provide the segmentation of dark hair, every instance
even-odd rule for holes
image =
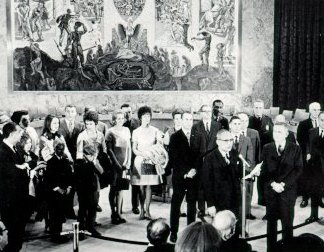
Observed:
[[[213,101],[212,105],[214,106],[216,102],[217,103],[222,103],[224,105],[223,101],[219,99],[217,99]]]
[[[159,219],[151,220],[147,226],[147,237],[149,241],[149,242],[155,246],[161,245],[166,243],[170,233],[170,228],[165,219],[161,218],[157,218]]]
[[[29,139],[31,140],[31,138],[27,132],[24,132],[22,135],[20,140],[17,144],[17,146],[18,146],[23,149],[24,148],[26,144]]]
[[[204,222],[193,222],[183,230],[175,245],[175,252],[185,252],[189,251],[202,252],[217,252],[220,246],[221,238],[219,233],[211,224]]]
[[[8,138],[11,133],[16,131],[17,130],[16,125],[17,127],[17,124],[13,122],[9,122],[5,124],[2,130],[3,132],[3,137],[4,139]]]
[[[242,120],[236,115],[235,115],[231,117],[229,123],[230,123],[234,120],[239,119],[237,120]]]
[[[123,104],[122,104],[120,108],[123,109],[121,108],[127,107],[125,108],[130,107],[130,105],[126,103],[125,103]]]
[[[98,113],[94,111],[89,111],[85,113],[83,119],[84,122],[89,121],[94,121],[97,126],[98,122]]]
[[[83,24],[79,21],[77,21],[77,23],[76,21],[74,25],[77,27],[79,27]]]
[[[150,114],[151,118],[152,116],[152,112],[151,108],[147,106],[142,106],[144,107],[140,107],[138,111],[138,119],[142,120],[141,119],[141,117],[145,114]]]
[[[52,114],[48,115],[47,115],[44,121],[44,125],[42,134],[49,133],[51,132],[51,124],[54,118],[57,118],[58,120],[58,117],[54,115],[50,115]],[[60,124],[60,121],[59,122]]]
[[[22,116],[27,115],[28,115],[28,111],[26,110],[19,110],[21,111],[17,111],[13,112],[12,117],[11,115],[11,120],[17,124],[19,124],[21,120]]]
[[[172,116],[173,120],[175,117],[175,115],[180,114],[181,116],[181,118],[184,112],[184,110],[182,109],[178,109],[178,108],[174,110],[173,109]]]
[[[91,106],[86,106],[84,110],[84,112],[85,114],[90,111],[95,111],[96,113],[96,111],[95,107]]]

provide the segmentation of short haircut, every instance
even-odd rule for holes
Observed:
[[[161,245],[166,243],[170,233],[170,228],[165,219],[161,218],[157,218],[159,219],[151,220],[147,226],[147,237],[150,243],[155,246]]]
[[[257,99],[253,102],[253,106],[255,103],[262,103],[264,107],[264,101],[261,99]]]
[[[118,109],[114,111],[112,115],[112,122],[115,124],[117,117],[118,114],[124,115],[123,116],[125,119],[125,114],[123,113],[121,109]]]
[[[211,224],[204,222],[194,222],[187,226],[182,232],[176,243],[175,248],[175,252],[185,252],[189,251],[202,252],[215,252],[219,251],[220,246],[221,242],[221,238],[219,233]]]
[[[76,110],[76,106],[72,104],[69,104],[65,106],[65,110],[68,108],[75,108]]]
[[[11,120],[17,124],[19,124],[21,120],[22,116],[27,115],[28,115],[28,111],[26,110],[21,110],[13,112],[12,117],[11,115]]]
[[[284,115],[283,114],[279,114],[275,116],[274,121],[276,123],[281,123],[279,122],[283,123],[286,122],[286,119]]]
[[[122,104],[120,108],[121,108],[121,109],[125,107],[126,108],[130,107],[130,105],[126,103]]]
[[[206,107],[211,107],[209,105],[205,104],[204,104],[200,107],[199,112],[203,112],[203,108]]]
[[[96,108],[92,106],[86,106],[84,110],[84,113],[87,113],[89,111],[96,111]]]
[[[218,139],[225,133],[231,133],[229,131],[225,129],[222,129],[218,131],[216,137],[216,139]]]
[[[241,115],[246,115],[249,119],[249,114],[245,112],[242,111],[235,114],[238,116]]]
[[[321,109],[321,107],[320,103],[316,102],[313,102],[309,104],[309,109],[314,108],[312,107],[319,106]]]
[[[173,120],[175,117],[175,115],[180,114],[181,116],[181,118],[184,112],[184,110],[180,108],[181,109],[176,108],[178,109],[173,110],[172,115]]]
[[[217,99],[213,101],[212,105],[214,106],[216,102],[217,103],[222,103],[224,105],[223,101],[219,99]]]
[[[87,121],[93,121],[97,126],[99,118],[98,117],[98,113],[95,111],[91,111],[91,110],[87,112],[86,112],[83,117],[84,124]]]
[[[17,130],[16,125],[17,127],[17,124],[13,122],[9,122],[5,124],[2,130],[3,131],[3,135],[4,139],[8,138],[11,133],[16,131]]]
[[[185,112],[184,110],[181,116],[182,119],[184,114],[188,114],[192,115],[193,114],[189,111],[185,110]]]
[[[217,213],[213,220],[213,225],[216,229],[220,231],[224,231],[229,229],[233,227],[233,225],[235,225],[237,220],[235,214],[229,210],[224,210]]]
[[[139,108],[138,111],[138,117],[141,121],[141,117],[145,114],[150,114],[151,118],[152,116],[152,109],[150,107],[146,106],[143,106]]]
[[[27,132],[24,132],[21,137],[19,143],[18,141],[17,146],[20,146],[21,148],[25,148],[24,147],[29,139],[30,141],[31,139],[31,138]]]
[[[46,116],[44,122],[44,126],[42,134],[47,133],[49,133],[51,130],[51,124],[54,118],[58,118],[57,119],[59,118],[54,115],[50,114]],[[60,121],[59,122],[60,124]]]
[[[230,124],[233,120],[237,119],[238,120],[242,120],[236,115],[235,115],[231,117],[229,122]]]

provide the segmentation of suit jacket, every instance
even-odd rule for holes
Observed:
[[[77,139],[79,134],[83,129],[83,127],[81,123],[75,121],[74,123],[74,127],[71,135],[68,128],[68,126],[65,119],[62,119],[60,123],[60,126],[58,131],[64,138],[66,142],[67,147],[74,161],[76,159],[77,145]]]
[[[261,151],[264,145],[273,141],[272,133],[273,131],[273,124],[271,118],[265,115],[263,115],[260,121],[256,116],[250,116],[249,121],[249,128],[257,130],[259,132],[261,147]]]
[[[224,129],[229,130],[229,123],[227,118],[222,116],[218,116],[220,117],[213,117],[213,121],[214,120],[219,123],[220,123],[221,127],[221,129]]]
[[[72,173],[72,169],[70,165],[69,160],[66,158],[59,159],[55,154],[47,163],[47,168],[45,174],[45,178],[44,176],[46,187],[47,185],[48,192],[53,193],[53,189],[57,187],[60,187],[61,189],[65,189],[70,186],[72,187],[73,186]]]
[[[74,170],[77,190],[86,193],[94,192],[98,190],[97,173],[99,176],[99,173],[96,168],[94,164],[91,162],[89,162],[84,159],[78,159],[75,164]]]
[[[306,148],[306,153],[311,155],[311,159],[308,162],[307,167],[307,171],[305,175],[307,178],[309,184],[313,189],[317,190],[324,185],[324,138],[322,138],[319,134],[319,128],[317,127],[318,128],[313,128],[309,130],[309,141]]]
[[[215,121],[216,120],[211,120],[210,133],[209,131],[209,135],[205,129],[204,123],[203,123],[202,119],[192,126],[192,136],[193,140],[192,141],[193,145],[192,146],[200,155],[204,155],[207,151],[211,150],[216,147],[216,137],[217,133],[221,128],[221,127],[220,123]]]
[[[250,172],[255,164],[254,161],[254,156],[253,146],[251,141],[250,138],[242,135],[240,135],[239,140],[238,149],[235,149],[235,144],[233,144],[233,148],[240,154],[241,154],[246,161],[250,164],[250,168],[246,169]]]
[[[309,130],[313,128],[312,120],[309,118],[305,120],[300,122],[297,128],[297,140],[301,149],[303,153],[304,159],[306,156],[306,150],[308,142],[309,136]]]
[[[125,122],[123,125],[124,126],[128,128],[129,128],[129,129],[132,135],[132,132],[140,126],[140,122],[139,120],[135,118],[131,118],[131,120]]]
[[[23,205],[27,201],[29,193],[29,177],[26,170],[21,170],[14,165],[18,164],[18,155],[6,144],[3,141],[0,145],[0,205],[8,209],[9,208],[18,206]]]
[[[173,169],[172,182],[180,184],[184,183],[189,179],[184,179],[184,175],[190,171],[190,169],[195,168],[196,160],[198,155],[193,149],[189,143],[187,138],[185,134],[181,128],[180,130],[171,135],[169,147],[169,161],[168,168]],[[193,138],[190,136],[190,140],[192,143]]]
[[[297,144],[296,138],[293,132],[292,131],[288,131],[287,141]]]
[[[278,195],[271,187],[271,183],[274,182],[280,183],[281,182],[285,183],[284,190],[280,195],[281,199],[288,203],[294,203],[297,196],[297,180],[301,173],[303,168],[302,154],[299,146],[286,140],[285,150],[280,157],[274,142],[268,144],[264,146],[262,153],[262,159],[263,163],[261,171],[261,174],[264,175],[265,185],[265,191],[266,203],[271,205],[273,201],[272,199]]]
[[[241,204],[240,176],[240,172],[242,165],[238,158],[238,153],[234,150],[230,150],[230,164],[227,164],[225,160],[219,150],[215,148],[215,150],[208,154],[205,158],[203,165],[203,173],[204,183],[206,190],[206,199],[208,207],[215,206],[218,211],[227,209],[232,211],[236,214],[238,214],[239,205]]]
[[[261,150],[261,146],[260,139],[258,131],[250,128],[247,128],[247,135],[250,139],[252,143],[253,147],[254,155],[254,163],[256,164],[260,162]]]

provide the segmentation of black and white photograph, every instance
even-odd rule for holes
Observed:
[[[7,0],[0,3],[0,252],[83,252],[324,252],[324,0]]]

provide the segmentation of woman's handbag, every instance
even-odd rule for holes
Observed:
[[[119,178],[117,178],[116,185],[116,190],[128,190],[129,188],[130,180],[128,179],[126,174],[124,170],[123,175],[123,177]]]

